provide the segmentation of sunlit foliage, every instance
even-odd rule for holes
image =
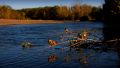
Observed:
[[[6,6],[2,5],[4,6],[0,6],[0,18],[3,19],[24,19],[24,15],[26,15],[24,13],[13,10],[10,6]]]
[[[49,7],[51,6],[44,7],[32,8],[28,8],[19,10],[15,10],[13,9],[9,6],[0,6],[0,19],[34,19],[49,20],[83,20],[81,19],[87,20],[91,20],[92,17],[93,19],[93,15],[95,20],[95,18],[96,12],[99,12],[99,9],[98,11],[94,12],[93,7],[89,5],[83,5],[77,4],[70,7],[71,6],[57,6]]]

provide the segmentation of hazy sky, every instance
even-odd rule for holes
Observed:
[[[39,7],[49,6],[60,5],[72,5],[76,3],[87,4],[95,6],[99,6],[103,4],[103,0],[0,0],[0,5],[8,5],[12,7],[14,9],[19,9],[26,8]]]

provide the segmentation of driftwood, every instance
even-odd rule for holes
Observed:
[[[95,41],[92,42],[80,44],[80,42],[78,42],[74,44],[71,45],[75,45],[70,47],[74,48],[78,48],[76,49],[81,48],[86,48],[90,49],[103,50],[117,50],[118,51],[119,50],[120,52],[120,39],[116,39],[112,40],[102,41],[93,42]]]

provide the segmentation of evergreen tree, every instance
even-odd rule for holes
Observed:
[[[105,4],[103,6],[104,18],[105,22],[104,23],[105,27],[104,28],[104,32],[103,30],[104,34],[105,40],[113,39],[120,38],[120,30],[119,32],[120,26],[120,0],[105,0]]]
[[[105,3],[103,7],[105,19],[110,20],[114,20],[112,21],[116,20],[120,20],[117,18],[120,18],[120,0],[105,0]]]

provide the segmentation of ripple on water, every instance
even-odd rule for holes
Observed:
[[[84,50],[83,48],[83,52],[86,54],[92,53],[88,59],[88,64],[84,64],[81,62],[80,61],[82,55],[83,57],[82,51],[77,52],[73,50],[74,51],[69,51],[69,48],[64,48],[67,46],[63,46],[63,48],[49,48],[48,45],[47,41],[49,38],[58,39],[59,35],[55,35],[63,32],[64,30],[64,28],[67,27],[72,30],[76,30],[78,31],[85,28],[92,29],[96,29],[99,37],[102,37],[102,30],[101,30],[103,26],[101,23],[94,23],[92,24],[88,22],[82,23],[82,22],[80,23],[70,23],[52,24],[43,24],[37,25],[39,24],[31,25],[18,25],[4,26],[0,26],[0,68],[101,68],[108,67],[117,68],[118,57],[116,52],[111,51],[107,52],[97,52],[89,50]],[[31,42],[33,45],[33,47],[29,48],[22,48],[21,45],[22,42]],[[54,55],[57,57],[55,61],[53,62],[48,62],[48,57],[52,55]]]

